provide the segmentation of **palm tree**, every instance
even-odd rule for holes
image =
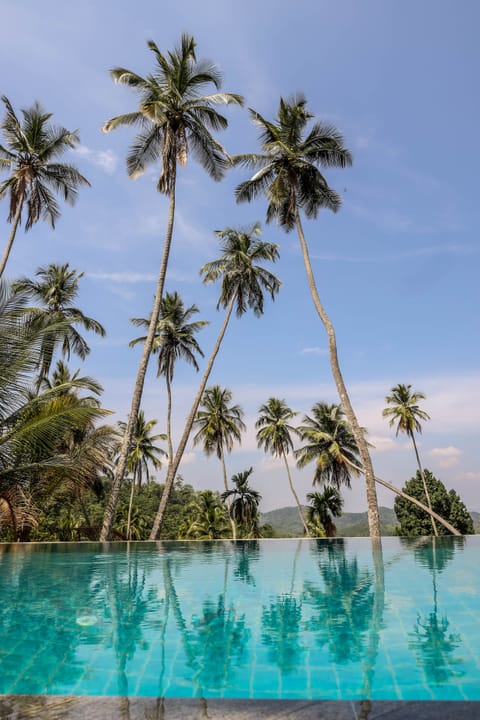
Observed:
[[[63,356],[69,359],[71,352],[77,355],[83,360],[90,353],[90,348],[75,326],[80,326],[101,336],[105,337],[105,330],[101,324],[92,318],[85,316],[82,311],[73,305],[79,291],[79,281],[85,274],[69,268],[69,262],[62,265],[52,263],[46,267],[39,267],[35,274],[41,280],[37,281],[24,277],[11,284],[14,291],[24,294],[40,304],[39,312],[37,314],[37,322],[45,328],[50,326],[50,330],[44,334],[44,339],[39,366],[37,389],[48,376],[56,347],[61,344],[61,351]]]
[[[165,379],[167,392],[167,442],[169,463],[173,462],[174,454],[171,427],[172,399],[172,384],[174,376],[175,363],[179,359],[183,359],[199,371],[196,354],[203,357],[203,353],[194,336],[199,330],[209,324],[208,321],[200,321],[190,322],[192,316],[199,312],[196,304],[186,308],[181,297],[177,292],[171,293],[167,292],[162,299],[159,319],[153,345],[153,353],[158,353],[158,367],[157,376],[163,375]],[[130,321],[140,327],[148,328],[151,320],[135,318]],[[130,341],[129,345],[133,346],[140,342],[145,342],[146,336]]]
[[[10,176],[0,183],[0,200],[9,195],[9,214],[7,220],[13,224],[0,264],[0,277],[3,275],[21,218],[24,205],[27,209],[25,232],[42,218],[48,220],[53,228],[60,215],[60,207],[54,195],[60,194],[66,202],[73,205],[77,198],[77,188],[81,185],[90,185],[87,179],[72,165],[61,163],[57,160],[67,150],[76,146],[79,141],[78,132],[49,124],[52,113],[46,113],[36,101],[29,109],[22,110],[23,122],[19,120],[7,96],[2,96],[2,100],[6,107],[6,114],[0,128],[3,134],[5,144],[0,146],[0,171],[11,172]]]
[[[138,414],[135,426],[135,430],[128,458],[127,467],[127,471],[132,473],[131,491],[130,493],[126,532],[127,540],[130,540],[130,527],[135,485],[141,486],[144,475],[148,484],[150,478],[149,463],[153,466],[155,470],[161,469],[161,462],[160,457],[167,454],[159,446],[154,444],[159,440],[165,440],[166,436],[163,434],[152,435],[151,432],[157,423],[156,419],[146,421],[144,413],[141,409]],[[119,422],[120,430],[124,433],[128,424],[124,422]]]
[[[406,433],[411,439],[414,449],[420,474],[421,475],[428,506],[431,512],[432,508],[431,501],[415,438],[415,431],[421,434],[422,430],[420,420],[430,420],[429,415],[419,407],[418,402],[426,398],[424,394],[420,392],[413,392],[411,384],[399,384],[390,389],[392,394],[386,397],[385,400],[390,407],[386,407],[382,412],[382,416],[390,418],[389,422],[390,428],[397,423],[396,428],[396,437],[401,432]],[[438,536],[438,530],[433,516],[430,517],[435,537]]]
[[[229,527],[224,506],[220,503],[218,495],[209,490],[207,490],[199,493],[196,501],[192,502],[189,508],[190,516],[190,520],[186,529],[186,536],[200,540],[207,539],[219,539],[228,537]]]
[[[259,533],[258,522],[258,506],[261,499],[260,493],[249,486],[248,480],[254,468],[236,474],[231,478],[234,488],[223,492],[221,496],[223,500],[227,502],[231,500],[229,511],[230,516],[242,532],[242,536],[258,537]]]
[[[307,444],[295,452],[298,467],[302,468],[314,460],[316,464],[313,483],[323,485],[327,484],[337,489],[344,485],[351,488],[351,475],[358,475],[360,471],[358,457],[359,451],[351,428],[345,418],[344,413],[340,405],[321,403],[315,404],[312,408],[312,416],[305,415],[303,425],[297,428],[301,441]]]
[[[263,314],[264,292],[268,292],[273,301],[280,287],[280,281],[273,274],[263,267],[264,262],[275,262],[278,257],[278,245],[260,241],[260,226],[256,224],[249,228],[240,230],[231,228],[215,232],[221,243],[222,254],[219,259],[206,264],[200,270],[204,283],[210,283],[221,279],[222,285],[217,309],[221,306],[226,309],[225,318],[208,362],[188,416],[173,464],[169,468],[164,490],[150,536],[151,541],[156,539],[161,528],[166,507],[175,476],[191,432],[196,414],[235,305],[237,317],[241,317],[250,307],[258,318]]]
[[[125,68],[115,68],[110,72],[114,81],[132,88],[141,96],[137,111],[115,117],[105,123],[103,130],[107,132],[122,125],[137,126],[140,130],[131,147],[126,161],[129,176],[135,178],[144,172],[147,166],[159,160],[162,167],[156,189],[169,197],[168,220],[154,302],[133,393],[128,423],[102,528],[101,540],[107,540],[111,531],[114,516],[126,467],[128,451],[141,401],[146,372],[156,333],[173,232],[177,165],[185,166],[190,148],[203,167],[214,180],[221,180],[229,163],[228,154],[210,132],[226,128],[228,124],[227,119],[216,111],[215,106],[222,104],[243,104],[242,96],[219,92],[221,75],[217,67],[206,61],[197,61],[194,38],[184,33],[180,46],[165,57],[152,40],[147,43],[155,58],[155,70],[145,78]],[[202,95],[202,90],[212,84],[215,90],[214,94]]]
[[[291,491],[296,502],[300,518],[307,536],[309,535],[308,528],[297,493],[294,487],[287,458],[287,454],[293,449],[292,433],[298,434],[296,429],[288,423],[298,414],[288,407],[285,401],[272,397],[259,408],[260,416],[255,425],[258,430],[256,437],[258,446],[274,456],[283,458]]]
[[[228,406],[232,399],[232,393],[230,389],[215,385],[205,389],[200,405],[203,409],[197,411],[193,424],[198,430],[193,438],[194,446],[202,442],[204,451],[208,457],[215,453],[221,462],[225,492],[229,491],[225,458],[225,450],[230,453],[235,441],[241,444],[241,433],[247,429],[242,419],[244,410],[238,405]],[[236,539],[235,522],[231,519],[233,539]]]
[[[340,517],[342,513],[343,500],[338,489],[327,485],[324,488],[322,493],[318,492],[312,492],[307,494],[307,499],[310,504],[307,509],[309,526],[314,531],[324,530],[320,534],[324,534],[328,537],[335,537],[336,531],[336,527],[333,521],[333,517]]]
[[[341,204],[341,197],[330,187],[318,167],[349,167],[352,162],[351,154],[344,146],[342,135],[335,127],[321,122],[315,122],[305,138],[304,133],[310,120],[314,117],[307,109],[305,98],[300,95],[288,101],[281,98],[276,122],[268,122],[256,111],[250,110],[251,118],[261,129],[260,138],[262,145],[262,154],[245,154],[236,156],[232,159],[234,163],[258,169],[252,178],[236,187],[237,202],[249,201],[264,193],[268,201],[267,222],[275,219],[286,232],[297,229],[309,286],[314,304],[328,335],[330,362],[339,397],[357,442],[365,474],[370,536],[380,537],[380,530],[374,473],[368,448],[351,403],[339,365],[334,328],[321,302],[316,285],[300,215],[302,209],[307,218],[316,218],[319,210],[324,208],[337,212]]]
[[[92,389],[88,378],[75,378],[56,383],[35,395],[31,392],[31,382],[45,344],[45,336],[51,328],[41,326],[28,308],[26,295],[11,291],[5,283],[0,283],[0,496],[9,504],[13,526],[18,519],[15,506],[30,522],[34,516],[33,497],[45,496],[68,478],[73,480],[85,477],[89,471],[91,454],[79,450],[78,439],[97,421],[109,413],[100,407],[95,399],[78,397],[78,388]]]

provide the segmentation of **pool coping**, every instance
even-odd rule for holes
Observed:
[[[354,701],[264,700],[144,697],[122,697],[22,695],[0,695],[0,720],[115,720],[378,720],[480,720],[480,701]]]

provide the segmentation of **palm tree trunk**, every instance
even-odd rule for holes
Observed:
[[[309,287],[315,307],[327,332],[329,347],[330,362],[333,376],[341,402],[354,436],[363,465],[366,484],[367,506],[370,537],[380,537],[380,528],[377,497],[375,483],[375,478],[372,463],[364,435],[359,425],[344,382],[338,359],[335,334],[333,326],[320,300],[317,289],[310,261],[308,250],[298,209],[296,207],[296,224],[301,246]]]
[[[132,479],[131,489],[129,501],[127,521],[127,527],[126,538],[128,542],[131,538],[130,536],[131,532],[131,519],[133,503],[134,494],[135,486],[135,474]]]
[[[166,420],[167,428],[167,436],[168,458],[168,468],[173,461],[173,449],[172,434],[171,425],[172,403],[171,382],[167,371],[165,375],[167,394],[167,416]]]
[[[223,448],[220,449],[221,454],[220,461],[221,459],[222,467],[223,477],[225,492],[228,492],[229,490],[227,478],[227,473],[225,459],[224,455]],[[228,511],[229,518],[232,529],[232,538],[235,542],[236,538],[236,525],[234,520],[230,514],[230,510],[231,504],[228,497],[226,502]]]
[[[177,470],[184,453],[193,425],[194,419],[200,403],[213,366],[216,357],[218,353],[230,319],[236,299],[236,293],[229,303],[225,318],[212,353],[210,357],[189,414],[186,421],[185,428],[177,449],[173,463],[169,466],[164,488],[154,523],[148,540],[156,540],[161,530],[164,518],[166,508]]]
[[[414,504],[440,523],[452,534],[456,536],[461,536],[461,533],[447,521],[425,505],[420,501],[404,492],[388,482],[376,476],[375,477],[375,482],[387,488],[396,494]],[[363,468],[347,461],[347,462],[355,470],[363,474],[364,473]]]
[[[409,432],[412,441],[416,456],[418,466],[419,470],[422,480],[425,494],[430,511],[432,511],[432,506],[430,497],[423,468],[421,463],[419,454],[415,439],[413,432]],[[431,514],[430,517],[435,537],[438,537],[438,530],[434,519]]]
[[[163,253],[149,327],[138,370],[126,430],[123,438],[111,492],[105,513],[100,538],[101,543],[109,540],[112,528],[121,488],[125,473],[129,451],[140,407],[147,368],[152,349],[159,316],[172,238],[175,212],[175,170],[174,170],[170,195],[169,212]]]
[[[2,276],[6,266],[9,256],[15,237],[18,225],[20,221],[23,204],[23,198],[18,204],[13,220],[12,227],[2,258],[0,262],[0,277]]]
[[[286,453],[282,450],[282,454],[284,461],[285,465],[290,488],[296,502],[300,518],[304,528],[306,536],[310,537],[307,524],[304,517],[299,499],[294,487],[286,455]]]

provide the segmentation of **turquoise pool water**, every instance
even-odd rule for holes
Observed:
[[[384,538],[380,549],[367,539],[243,541],[239,542],[95,544],[0,545],[0,693],[258,698],[480,700],[480,536],[416,540]]]

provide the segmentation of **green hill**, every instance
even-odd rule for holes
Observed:
[[[285,507],[261,514],[261,524],[267,524],[271,525],[277,537],[299,537],[303,536],[303,528],[298,513],[298,509],[295,507]],[[368,536],[368,527],[367,512],[361,513],[345,513],[339,518],[335,520],[338,536]],[[379,507],[382,534],[387,535],[392,535],[396,522],[395,515],[393,509],[383,507]]]
[[[297,506],[285,507],[261,514],[261,524],[268,524],[272,526],[276,537],[303,537],[303,527],[300,521]],[[368,527],[367,512],[361,513],[345,513],[334,521],[337,527],[337,536],[352,537],[358,537],[369,536]],[[397,524],[396,518],[393,508],[379,507],[381,530],[383,535],[393,535],[394,529]],[[471,511],[471,515],[473,520],[475,532],[480,534],[480,512]]]

